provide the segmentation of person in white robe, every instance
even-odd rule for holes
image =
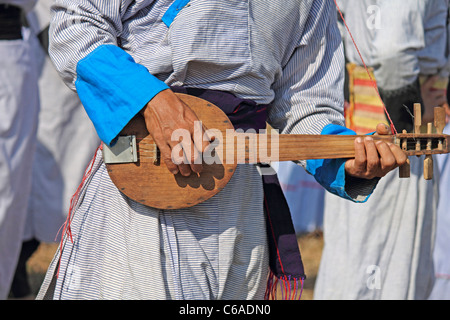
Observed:
[[[398,171],[392,171],[381,181],[371,198],[366,203],[357,205],[343,202],[331,195],[325,195],[324,226],[324,247],[313,297],[318,300],[339,299],[345,300],[368,299],[427,299],[433,287],[434,278],[433,261],[433,251],[435,238],[439,172],[435,164],[434,180],[425,181],[423,171],[423,157],[411,157],[411,174],[409,179],[400,179]],[[344,0],[339,3],[349,28],[367,65],[373,67],[377,84],[388,109],[395,114],[397,131],[401,132],[404,124],[412,127],[413,120],[404,107],[412,102],[422,102],[422,108],[426,113],[445,102],[445,94],[430,96],[419,83],[420,76],[448,78],[447,33],[448,1],[402,1]],[[347,59],[355,64],[362,65],[359,55],[346,29],[342,27]]]
[[[450,178],[450,159],[449,155],[437,155],[436,159],[440,174],[439,187],[440,194],[437,213],[436,241],[433,256],[434,260],[435,282],[431,293],[429,297],[430,300],[450,300],[450,233],[448,232],[450,229],[450,203],[448,195],[449,194]],[[447,125],[443,133],[450,134],[450,124]]]
[[[323,216],[325,189],[311,175],[306,172],[297,164],[293,162],[278,162],[276,168],[279,180],[291,212],[293,222],[296,233],[300,235],[305,233],[318,232],[322,231],[323,227]]]
[[[37,135],[37,144],[33,162],[31,192],[23,239],[23,244],[19,261],[11,290],[14,298],[21,298],[34,295],[27,279],[26,262],[37,249],[40,243],[54,243],[60,240],[62,227],[69,211],[70,201],[81,181],[85,170],[101,142],[76,93],[69,89],[60,78],[48,55],[48,30],[51,16],[50,7],[53,1],[49,0],[39,0],[33,9],[27,16],[27,22],[39,41],[33,42],[33,58],[36,62],[39,72],[38,84],[40,101],[39,121]]]
[[[20,16],[31,9],[35,5],[35,0],[0,0],[0,33],[2,37],[0,43],[0,182],[0,299],[7,299],[21,248],[31,187],[31,181],[33,157],[36,145],[36,135],[38,120],[39,104],[36,63],[32,51],[33,41],[37,41],[33,34],[21,23]]]

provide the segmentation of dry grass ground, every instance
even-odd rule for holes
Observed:
[[[316,279],[321,257],[323,248],[323,236],[321,232],[313,232],[315,233],[306,234],[299,237],[298,240],[306,275],[307,277],[304,284],[304,290],[302,296],[302,300],[312,300],[313,298],[314,287]]]
[[[316,232],[308,234],[302,235],[298,238],[306,274],[308,274],[304,284],[304,289],[302,297],[303,300],[311,300],[313,297],[313,292],[314,286],[322,252],[323,244],[323,238],[321,232]],[[37,293],[45,275],[45,273],[50,263],[57,248],[57,244],[44,244],[46,243],[40,245],[38,249],[28,262],[28,269],[30,277],[30,284],[35,295]]]

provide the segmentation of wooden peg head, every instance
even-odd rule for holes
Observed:
[[[415,103],[414,106],[414,133],[418,134],[420,133],[420,129],[422,125],[422,121],[421,104],[419,103]]]
[[[399,177],[402,178],[410,178],[410,161],[411,160],[407,159],[407,162],[403,165],[399,167]],[[397,142],[399,143],[401,148],[406,151],[407,149],[407,140],[405,139],[402,141]],[[405,130],[403,130],[403,133],[405,134],[408,132]]]
[[[433,160],[432,155],[426,155],[425,159],[424,160],[424,179],[427,180],[432,180],[433,178]],[[427,133],[430,134],[432,133],[432,123],[428,123],[427,126]],[[432,143],[430,139],[427,143],[427,150],[431,150],[432,144]]]
[[[433,159],[431,155],[427,155],[424,160],[424,179],[427,180],[432,180],[433,178]]]
[[[438,107],[434,108],[434,125],[438,134],[442,134],[444,129],[446,125],[446,116],[445,109],[442,107]]]

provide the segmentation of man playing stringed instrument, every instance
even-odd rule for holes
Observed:
[[[72,89],[76,89],[104,144],[113,146],[119,134],[138,113],[144,116],[147,129],[159,148],[163,162],[171,173],[185,176],[202,171],[202,165],[194,162],[176,165],[171,162],[171,152],[177,142],[170,139],[175,130],[184,129],[191,133],[197,156],[205,151],[211,141],[194,141],[194,123],[199,117],[173,92],[185,92],[211,98],[230,118],[236,128],[251,123],[256,130],[265,127],[265,120],[282,133],[321,134],[344,134],[343,101],[344,59],[334,4],[324,0],[290,1],[193,0],[189,1],[57,0],[53,7],[50,54],[62,77]],[[286,260],[273,261],[267,231],[278,228],[274,214],[269,215],[271,224],[266,227],[264,187],[255,165],[239,165],[227,185],[219,194],[193,207],[173,210],[161,210],[144,205],[128,198],[112,183],[99,150],[74,201],[62,246],[50,267],[38,298],[69,299],[257,299],[271,297],[273,284],[268,265],[281,267],[281,274],[271,271],[278,278],[291,285],[294,293],[305,277],[303,273],[288,273]],[[352,201],[365,201],[376,186],[378,179],[407,160],[400,147],[367,137],[355,139],[355,159],[299,161],[326,189]],[[382,124],[376,130],[379,135],[389,134],[389,128]],[[267,114],[261,122],[253,121],[266,110]],[[283,255],[282,241],[278,241],[278,254]],[[129,177],[137,181],[145,177]]]

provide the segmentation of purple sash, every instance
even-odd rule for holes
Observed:
[[[303,286],[303,280],[306,278],[297,239],[293,225],[290,211],[276,174],[270,175],[262,175],[264,194],[264,205],[266,221],[266,226],[269,249],[269,261],[270,271],[265,298],[274,300],[277,296],[277,289],[279,280],[282,287],[281,294],[282,299],[291,299],[300,298]],[[179,87],[171,87],[174,92],[192,95],[203,99],[221,108],[228,117],[236,129],[253,129],[258,130],[266,128],[267,110],[268,105],[257,105],[253,100],[241,99],[228,92],[204,89]]]

